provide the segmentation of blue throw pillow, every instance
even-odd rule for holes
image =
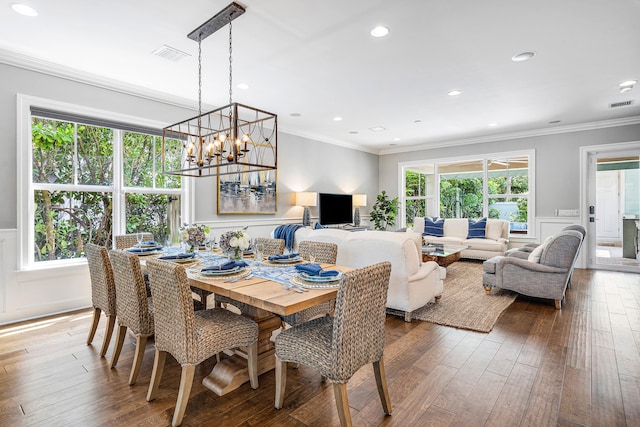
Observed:
[[[443,229],[444,225],[444,219],[442,218],[437,220],[433,220],[433,219],[429,217],[424,217],[424,228],[423,235],[433,236],[438,237],[443,237],[444,233]]]
[[[468,219],[468,239],[473,238],[485,238],[485,234],[487,218],[486,217],[475,221],[472,219]]]

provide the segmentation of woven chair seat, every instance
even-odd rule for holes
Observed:
[[[333,317],[325,316],[308,321],[293,328],[286,329],[279,334],[277,338],[278,342],[276,349],[276,354],[280,359],[292,362],[301,363],[310,367],[316,370],[330,381],[334,381],[334,376],[332,375],[331,350],[333,327]]]
[[[198,364],[212,356],[210,354],[219,352],[223,350],[240,346],[248,346],[255,342],[258,334],[258,327],[257,323],[248,318],[232,313],[227,310],[219,308],[215,308],[207,310],[195,312],[195,324],[196,348],[197,358],[189,363]]]

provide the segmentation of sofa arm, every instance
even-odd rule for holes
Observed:
[[[560,268],[537,263],[530,262],[526,259],[523,259],[515,257],[502,257],[496,261],[496,274],[498,274],[505,266],[516,267],[523,270],[527,272],[536,273],[550,273],[555,274],[562,273],[560,274],[566,273],[566,270]]]
[[[439,265],[434,261],[429,261],[423,263],[417,271],[417,272],[407,278],[409,282],[413,282],[422,280],[431,274],[434,270],[439,269]]]

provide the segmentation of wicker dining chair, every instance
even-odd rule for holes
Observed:
[[[113,268],[116,291],[116,312],[118,324],[115,347],[113,353],[110,368],[113,369],[117,364],[128,329],[132,331],[136,339],[136,348],[129,379],[129,385],[133,385],[136,381],[144,354],[148,337],[154,335],[154,327],[152,299],[147,296],[145,283],[138,255],[124,251],[116,250],[110,250],[109,255]]]
[[[184,266],[161,260],[147,260],[147,265],[154,304],[155,334],[155,356],[152,374],[147,396],[147,402],[155,399],[162,374],[167,353],[171,354],[182,367],[179,392],[172,422],[173,426],[180,425],[185,412],[194,378],[195,366],[221,351],[238,347],[247,347],[250,384],[253,389],[258,388],[257,354],[258,325],[253,320],[220,308],[194,312],[190,288]]]
[[[285,239],[265,238],[255,238],[255,244],[262,244],[264,248],[263,251],[263,257],[267,257],[275,255],[283,254],[285,247]]]
[[[326,242],[301,241],[298,246],[298,252],[303,259],[310,260],[310,254],[312,247],[315,253],[315,263],[324,263],[335,264],[338,250],[337,244]],[[313,319],[317,317],[331,315],[335,307],[335,299],[303,310],[293,314],[280,317],[288,325],[293,326]]]
[[[276,358],[276,382],[275,405],[276,409],[282,408],[285,394],[287,362],[300,363],[314,368],[333,385],[338,414],[342,426],[352,426],[347,395],[347,382],[359,368],[368,363],[373,363],[375,377],[384,412],[390,415],[392,410],[387,387],[383,361],[385,330],[385,309],[391,268],[391,264],[387,261],[347,272],[341,281],[336,301],[335,316],[317,318],[282,331],[276,338],[275,344]]]
[[[93,318],[92,325],[87,340],[87,345],[91,344],[95,335],[100,318],[101,311],[106,315],[107,322],[102,347],[99,356],[104,357],[109,346],[116,319],[116,294],[112,266],[108,256],[108,252],[105,247],[89,243],[85,244],[85,250],[90,273],[92,294]]]
[[[115,237],[115,249],[124,249],[133,247],[138,244],[135,232],[131,234],[117,235],[113,237]],[[143,241],[153,241],[154,237],[152,233],[144,232],[143,235]]]

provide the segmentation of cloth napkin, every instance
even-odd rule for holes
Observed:
[[[297,253],[291,253],[287,254],[281,254],[273,255],[268,257],[268,260],[272,261],[275,260],[279,260],[290,259],[298,257],[300,255]]]
[[[157,249],[154,245],[154,247],[150,247],[130,248],[126,249],[126,251],[134,253],[142,253],[151,251],[155,251]]]
[[[305,264],[299,264],[295,266],[296,270],[312,276],[328,277],[337,276],[340,272],[336,270],[324,270],[324,272],[322,268],[319,264],[311,263],[307,263]]]
[[[163,256],[157,258],[163,260],[180,260],[193,258],[195,255],[195,253],[178,253],[180,254],[166,255]]]
[[[211,266],[203,268],[200,272],[213,271],[219,271],[230,270],[237,267],[246,267],[248,264],[244,261],[236,261],[232,260],[223,264],[215,266]]]

